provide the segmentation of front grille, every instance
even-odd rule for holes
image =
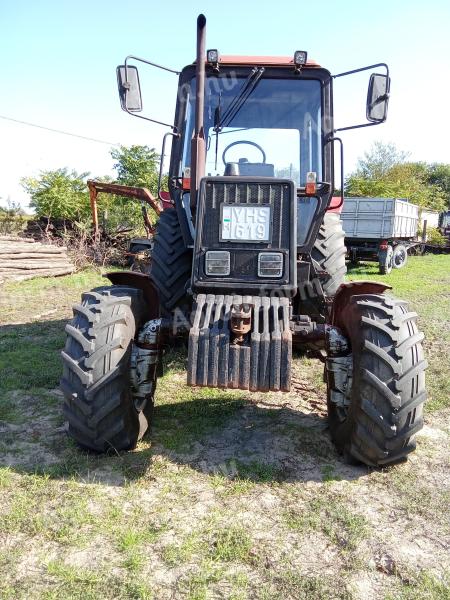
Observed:
[[[198,197],[196,234],[192,286],[193,290],[222,287],[238,290],[255,290],[264,284],[266,289],[276,289],[293,290],[295,286],[296,272],[294,268],[296,251],[296,194],[293,182],[289,180],[228,177],[211,177],[203,179]],[[270,236],[268,240],[256,241],[221,239],[221,210],[223,206],[238,205],[271,206]],[[207,276],[205,270],[205,254],[209,251],[226,251],[230,253],[230,276],[222,277]],[[281,252],[283,265],[281,278],[279,271],[271,277],[270,272],[266,271],[266,276],[262,277],[258,272],[259,254],[268,251]]]
[[[209,248],[223,247],[223,242],[219,244],[220,208],[222,203],[230,205],[237,204],[264,205],[273,207],[272,226],[272,240],[264,247],[269,248],[277,248],[289,246],[289,242],[290,188],[289,184],[256,183],[250,184],[242,182],[238,183],[227,183],[223,184],[215,181],[209,181],[205,186],[205,207],[207,211],[206,217],[207,225],[202,236],[202,244]],[[245,245],[249,248],[261,248],[261,243]],[[283,225],[284,221],[288,226],[283,236]]]

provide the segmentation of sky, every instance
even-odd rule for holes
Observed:
[[[115,0],[38,0],[0,0],[0,55],[3,59],[0,101],[0,206],[9,198],[25,207],[30,200],[20,184],[21,177],[37,177],[41,171],[65,167],[96,176],[112,174],[111,144],[146,144],[160,151],[164,127],[147,123],[121,111],[118,98],[115,68],[130,53],[178,70],[194,60],[196,17],[201,11],[207,16],[207,48],[218,48],[222,54],[261,55],[292,55],[297,48],[303,50],[333,74],[380,62],[389,63],[392,82],[388,121],[383,125],[341,133],[345,151],[345,170],[347,174],[355,168],[357,160],[376,140],[395,143],[399,149],[410,152],[411,160],[450,163],[449,139],[450,131],[449,109],[450,3],[446,0],[379,0],[373,3],[350,0],[313,2],[229,0],[225,2],[201,2],[181,0],[162,2],[136,0],[129,5]],[[169,123],[173,121],[177,83],[176,75],[140,66],[145,115]],[[366,93],[369,73],[335,80],[335,127],[351,125],[364,119]],[[6,120],[2,117],[36,124],[100,140],[104,143],[55,133]]]

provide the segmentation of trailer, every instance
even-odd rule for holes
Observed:
[[[345,237],[348,258],[352,264],[357,264],[359,260],[370,260],[378,262],[381,275],[391,272],[392,268],[401,268],[406,264],[408,253],[421,253],[423,249],[423,242],[417,238],[417,233],[419,217],[419,207],[406,199],[386,198],[371,198],[356,197],[345,199],[341,215]]]

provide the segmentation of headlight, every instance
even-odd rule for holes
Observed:
[[[230,275],[230,253],[227,251],[207,251],[205,257],[205,271],[206,275],[213,276],[226,276]]]
[[[278,278],[282,277],[283,273],[283,254],[279,252],[266,252],[258,254],[258,276],[266,278]]]

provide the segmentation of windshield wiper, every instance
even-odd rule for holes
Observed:
[[[220,104],[219,102],[218,110],[215,115],[215,124],[214,131],[218,132],[231,123],[256,87],[266,68],[262,67],[258,68],[254,67],[244,84],[240,92],[233,100],[228,108],[222,116],[220,113]]]
[[[254,67],[245,82],[239,94],[235,97],[226,111],[221,116],[221,95],[220,93],[218,106],[216,107],[214,117],[214,131],[216,134],[215,161],[215,168],[217,171],[218,140],[218,136],[224,127],[228,126],[237,115],[243,106],[258,84],[265,70],[265,67]]]

